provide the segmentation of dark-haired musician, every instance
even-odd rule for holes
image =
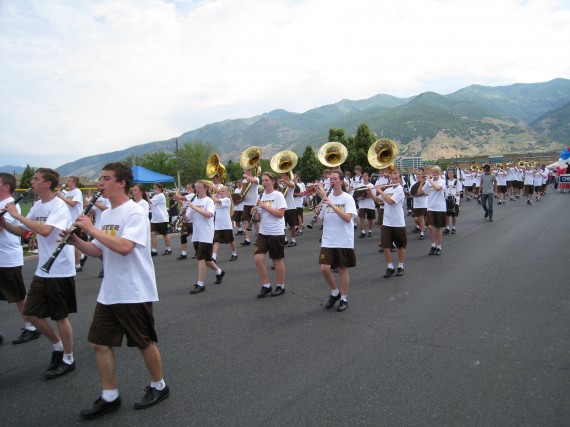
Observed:
[[[125,335],[128,347],[138,347],[150,376],[150,385],[145,388],[143,397],[134,404],[135,409],[143,409],[154,405],[169,396],[169,389],[163,378],[160,352],[156,344],[158,340],[154,326],[153,303],[158,301],[155,272],[149,249],[150,244],[150,227],[146,211],[127,196],[134,177],[129,166],[118,162],[104,165],[99,182],[99,188],[111,204],[111,208],[104,211],[98,229],[85,214],[77,218],[76,225],[95,238],[89,243],[72,236],[69,243],[77,246],[90,256],[102,257],[105,273],[98,296],[88,337],[95,354],[102,385],[102,393],[90,408],[79,412],[84,419],[93,419],[119,408],[121,404],[116,375],[116,362],[113,347],[119,347]]]
[[[79,183],[79,178],[76,176],[69,176],[66,181],[66,190],[63,189],[56,192],[56,196],[62,199],[67,205],[70,212],[72,221],[80,215],[83,210],[83,196],[81,191],[77,187]],[[86,256],[76,249],[75,252],[75,267],[77,272],[81,272],[86,260]]]
[[[330,184],[333,190],[327,198],[326,191],[323,185],[319,184],[318,190],[323,200],[323,206],[319,216],[323,222],[323,232],[319,262],[321,271],[331,291],[328,302],[324,305],[326,309],[330,309],[340,300],[337,311],[341,312],[347,309],[348,305],[349,277],[348,268],[356,266],[356,258],[354,248],[354,241],[353,220],[357,214],[356,206],[353,197],[342,190],[343,179],[340,171],[335,170],[331,173]],[[332,265],[337,267],[339,274],[339,287],[331,271]]]
[[[357,198],[358,207],[358,214],[360,222],[360,230],[361,230],[359,238],[363,238],[366,237],[366,223],[368,220],[368,237],[372,237],[372,230],[376,214],[374,201],[370,196],[371,193],[375,195],[376,191],[374,185],[370,183],[368,172],[363,172],[362,177],[363,180],[361,185],[355,190],[366,190],[366,193]]]
[[[416,224],[414,228],[413,233],[420,233],[419,240],[425,240],[425,219],[427,212],[427,194],[423,194],[419,195],[416,193],[413,197],[413,203],[412,216]],[[424,168],[419,168],[416,173],[416,178],[420,184],[418,185],[423,186],[425,179]]]
[[[447,210],[445,196],[445,181],[441,176],[441,168],[435,165],[426,177],[425,185],[419,189],[417,195],[427,194],[428,198],[426,221],[430,237],[431,245],[429,255],[442,255],[442,228],[445,227],[445,214]]]
[[[169,217],[167,208],[166,197],[164,193],[164,187],[159,184],[154,184],[153,187],[154,194],[150,199],[150,207],[152,216],[151,219],[151,255],[156,256],[158,252],[157,247],[157,234],[162,235],[165,243],[166,248],[162,255],[168,255],[172,254],[170,237],[168,233]]]
[[[442,233],[445,234],[456,234],[456,226],[459,213],[460,198],[463,187],[461,181],[455,177],[455,169],[449,169],[447,172],[448,174],[446,182],[446,193],[447,199],[453,201],[453,207],[449,205],[446,214],[446,226]],[[451,231],[449,226],[450,221],[452,226]]]
[[[258,198],[258,191],[259,179],[253,175],[251,169],[244,169],[243,180],[243,185],[244,189],[249,183],[251,185],[244,199],[244,206],[241,220],[242,220],[245,231],[245,240],[239,244],[242,246],[249,246],[251,243],[251,231],[248,230],[251,217],[251,210],[256,206]],[[259,232],[258,224],[254,222],[254,226],[257,232]]]
[[[39,253],[38,265],[27,296],[24,311],[25,321],[33,323],[40,332],[51,342],[53,349],[51,361],[43,376],[47,379],[55,379],[76,369],[73,354],[73,331],[68,315],[77,312],[75,286],[74,247],[64,246],[48,273],[40,269],[45,264],[58,245],[58,234],[71,226],[71,215],[67,206],[60,197],[55,197],[54,191],[59,182],[59,173],[49,168],[39,168],[34,174],[31,184],[33,191],[39,199],[32,207],[27,216],[23,217],[13,203],[9,203],[4,207],[8,214],[21,223],[20,226],[9,223],[4,218],[0,219],[0,225],[9,232],[21,237],[29,230],[37,233]],[[55,321],[59,334],[53,328],[48,321],[48,317]]]
[[[282,173],[278,182],[283,186],[283,192],[287,188],[285,196],[287,207],[284,218],[285,218],[285,227],[289,226],[291,237],[291,241],[287,242],[287,237],[285,237],[285,243],[289,247],[293,247],[297,246],[296,239],[297,228],[298,224],[297,211],[294,198],[295,183],[290,178],[289,173]]]

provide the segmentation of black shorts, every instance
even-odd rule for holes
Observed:
[[[333,265],[337,267],[344,268],[350,268],[356,266],[356,257],[354,249],[350,248],[327,248],[321,247],[319,258],[319,264],[329,265]]]
[[[376,219],[376,213],[375,209],[365,208],[360,208],[358,211],[358,215],[360,219],[365,219],[372,220]]]
[[[523,181],[515,181],[516,183],[516,187],[514,187],[522,190],[524,187]]]
[[[45,318],[49,317],[53,320],[62,320],[68,317],[68,313],[77,313],[77,307],[74,277],[54,278],[46,278],[34,276],[27,296],[23,315],[41,318]]]
[[[213,243],[199,242],[195,241],[197,242],[193,242],[194,249],[197,256],[197,260],[213,261],[212,255]]]
[[[258,234],[255,244],[254,255],[261,254],[269,253],[269,257],[272,259],[281,259],[285,258],[285,253],[284,249],[285,245],[285,235],[268,235]]]
[[[534,192],[534,186],[532,185],[524,185],[524,189],[526,194],[528,194],[532,195]]]
[[[144,303],[121,304],[106,305],[99,303],[96,305],[88,335],[88,341],[91,343],[111,347],[120,347],[125,334],[127,338],[127,346],[141,349],[145,349],[153,342],[158,342],[157,336],[154,326],[153,309],[152,302],[142,302]]]
[[[234,210],[232,217],[231,216],[232,221],[236,222],[238,223],[242,221],[242,215],[243,211]]]
[[[459,213],[459,205],[457,204],[455,204],[453,213],[449,213],[449,211],[446,212],[446,215],[449,216],[454,217],[458,217]]]
[[[424,216],[425,217],[427,213],[427,208],[414,208],[412,211],[412,217],[416,218],[422,216]]]
[[[17,266],[15,267],[0,267],[0,299],[11,303],[18,302],[24,300],[26,296],[26,290],[23,279],[22,272],[22,266]]]
[[[304,212],[303,207],[297,207],[296,210],[297,215],[301,217],[302,219]]]
[[[407,244],[407,240],[406,227],[402,227],[382,226],[381,231],[381,244],[382,248],[391,248],[393,243],[397,248],[406,248]]]
[[[297,226],[298,224],[297,210],[295,209],[287,209],[284,214],[284,217],[286,226],[293,227]]]
[[[214,235],[214,243],[230,244],[230,243],[234,242],[234,237],[233,232],[230,228],[230,230],[215,230]]]
[[[151,222],[151,232],[155,232],[158,234],[163,235],[163,236],[168,234],[168,222],[154,223]]]
[[[250,222],[251,220],[251,211],[254,206],[251,206],[245,205],[243,210],[242,212],[241,221],[245,221]]]
[[[507,188],[513,188],[514,186],[515,181],[509,180],[511,181],[506,181],[507,185]]]
[[[432,211],[428,210],[426,216],[426,225],[429,226],[433,226],[436,228],[442,228],[446,226],[446,212]]]
[[[534,189],[537,194],[541,192],[542,186],[542,185],[538,186],[534,186]]]
[[[501,186],[497,186],[498,192],[504,194],[507,192],[507,186],[505,185],[499,185]]]

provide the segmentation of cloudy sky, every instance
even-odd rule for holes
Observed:
[[[570,78],[570,0],[161,0],[0,0],[0,165],[56,167],[79,158],[173,137],[216,121],[253,116],[279,108],[298,113],[343,99],[363,99],[381,93],[404,97],[431,90],[446,95],[473,83],[492,86],[547,81],[557,77]]]

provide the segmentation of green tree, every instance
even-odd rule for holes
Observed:
[[[171,176],[176,176],[176,165],[175,154],[161,150],[156,152],[145,153],[140,159],[140,166],[151,170],[160,173]]]
[[[198,140],[185,143],[179,150],[180,169],[181,181],[180,185],[183,186],[189,182],[194,182],[199,179],[207,179],[205,171],[207,161],[210,155],[214,153],[213,147]]]
[[[18,188],[22,189],[26,189],[30,187],[31,187],[31,181],[35,173],[35,170],[28,164],[25,169],[20,179],[20,182]]]
[[[141,165],[141,157],[136,154],[132,153],[121,159],[121,163],[122,162],[126,164],[131,168],[137,165]]]
[[[308,145],[299,159],[295,172],[300,172],[303,182],[307,183],[312,182],[320,178],[323,167],[319,162],[316,155],[314,148],[312,146]]]
[[[369,149],[376,139],[376,136],[364,122],[358,126],[356,133],[349,143],[349,155],[346,163],[348,170],[353,170],[354,166],[360,165],[364,171],[369,170],[367,171],[374,172],[368,162],[367,155]]]

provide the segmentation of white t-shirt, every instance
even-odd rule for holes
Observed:
[[[122,303],[136,303],[158,301],[155,271],[150,252],[150,224],[148,220],[148,213],[136,202],[130,200],[118,207],[105,210],[102,214],[99,228],[110,236],[123,238],[135,243],[133,250],[126,257],[111,250],[96,240],[92,240],[94,244],[103,251],[103,264],[105,273],[97,299],[99,303],[107,305]]]
[[[352,179],[352,186],[353,188],[350,194],[352,195],[357,188],[363,185],[363,180],[362,175],[354,175],[354,177]]]
[[[260,226],[259,233],[265,235],[284,235],[285,221],[283,217],[279,218],[271,214],[264,209],[260,209]],[[264,192],[261,198],[262,203],[269,207],[276,209],[287,209],[287,205],[284,196],[280,191],[275,190],[268,194]]]
[[[507,170],[507,181],[516,181],[516,171],[514,167],[509,167]]]
[[[298,197],[294,197],[295,203],[295,207],[298,208],[302,208],[304,203],[304,196],[296,196]],[[302,182],[298,182],[297,185],[299,188],[299,194],[305,194],[306,188],[305,184]]]
[[[391,204],[385,202],[384,207],[383,225],[393,227],[405,227],[405,220],[403,206],[406,197],[402,186],[400,185],[396,187],[388,188],[383,192],[390,196],[395,203]]]
[[[227,197],[225,198],[221,198],[219,203],[215,203],[215,230],[231,230],[233,229],[230,212],[231,208],[231,199]]]
[[[97,205],[93,205],[93,210],[95,218],[95,225],[98,229],[99,228],[100,218],[101,220],[101,215],[104,210],[99,208]],[[108,209],[109,208],[111,207],[109,199],[102,197],[97,198],[97,202],[101,204]]]
[[[186,200],[182,205],[182,209],[185,209],[184,214],[182,218],[183,222],[188,223],[192,223],[193,219],[194,210],[188,207],[187,209],[187,206],[194,201],[197,196],[197,195],[193,193],[190,193],[185,196]]]
[[[285,198],[287,206],[287,210],[296,209],[295,201],[293,196],[295,187],[288,187],[287,193],[285,196]]]
[[[467,187],[470,187],[475,184],[474,183],[473,177],[471,173],[469,172],[468,171],[465,175],[464,185]]]
[[[541,186],[542,184],[542,173],[539,171],[535,171],[534,177],[534,181],[533,185],[536,187],[537,186]]]
[[[237,211],[242,212],[244,209],[244,201],[242,200],[239,204],[235,204],[234,207],[234,211]],[[240,194],[242,189],[238,187],[237,186],[234,190],[234,193]]]
[[[323,230],[321,247],[328,248],[354,248],[354,232],[353,221],[357,216],[357,211],[354,198],[346,192],[342,192],[338,197],[331,192],[328,197],[331,202],[343,212],[351,214],[353,220],[346,222],[341,219],[337,213],[325,203],[319,215],[323,222]]]
[[[215,227],[214,226],[214,216],[208,218],[195,211],[192,214],[193,229],[192,242],[213,243]],[[203,198],[196,198],[193,203],[194,206],[198,207],[214,214],[216,209],[213,200],[209,197],[205,197]]]
[[[23,252],[20,240],[20,237],[13,234],[4,229],[0,233],[0,267],[5,267],[3,268],[22,266],[24,262]],[[19,226],[20,222],[7,213],[4,213],[4,219],[5,221],[15,226]],[[12,196],[0,201],[0,211],[9,203],[15,201]],[[20,205],[16,205],[17,213],[21,213]]]
[[[523,181],[523,170],[519,168],[516,168],[515,174],[516,180],[517,181]]]
[[[243,188],[249,184],[251,182],[251,186],[248,191],[245,197],[244,201],[244,205],[249,206],[255,206],[257,203],[258,195],[258,191],[257,191],[259,183],[259,179],[257,177],[253,177],[255,178],[254,182],[249,181],[249,180],[244,178],[243,183]]]
[[[525,170],[524,175],[524,185],[534,185],[534,171],[532,170]]]
[[[150,207],[152,215],[151,222],[154,223],[160,223],[169,222],[169,217],[166,202],[166,196],[162,193],[157,193],[150,199],[151,203]]]
[[[144,198],[137,202],[136,203],[141,206],[146,213],[148,219],[149,217],[150,207],[148,202],[144,199]]]
[[[374,200],[370,197],[366,197],[366,198],[358,200],[359,208],[364,209],[375,209],[375,205]],[[375,189],[373,184],[369,183],[367,184],[362,184],[357,188],[355,190],[366,188],[370,189],[372,194],[376,195],[376,189]]]
[[[497,185],[506,186],[507,184],[507,173],[504,171],[498,170],[497,173],[496,177],[497,179]]]
[[[71,206],[67,205],[71,215],[72,221],[73,221],[82,213],[83,209],[83,196],[81,192],[78,188],[71,190],[66,190],[62,191],[62,192],[67,200],[71,200],[77,202],[75,206]]]
[[[413,208],[417,209],[426,208],[427,208],[428,204],[428,197],[425,195],[420,195],[422,196],[417,196],[413,197]]]
[[[41,200],[35,202],[27,216],[27,218],[38,223],[52,226],[53,228],[50,234],[46,238],[38,233],[37,236],[39,255],[38,266],[36,270],[35,275],[46,278],[69,277],[75,276],[75,254],[74,247],[70,245],[65,245],[54,262],[49,273],[44,272],[40,269],[48,260],[58,245],[60,240],[59,233],[63,230],[71,227],[72,222],[70,212],[66,203],[58,197],[56,197],[50,201],[44,204]]]
[[[447,212],[445,197],[446,188],[445,180],[441,177],[436,181],[434,183],[442,187],[440,190],[435,190],[435,188],[431,186],[430,182],[426,180],[426,182],[422,188],[423,191],[428,194],[428,198],[427,207],[428,211],[441,212]]]
[[[455,204],[459,205],[460,203],[460,194],[463,189],[463,185],[461,181],[458,179],[455,179],[451,180],[447,180],[446,182],[447,186],[446,191],[446,196],[453,195],[455,198]]]

